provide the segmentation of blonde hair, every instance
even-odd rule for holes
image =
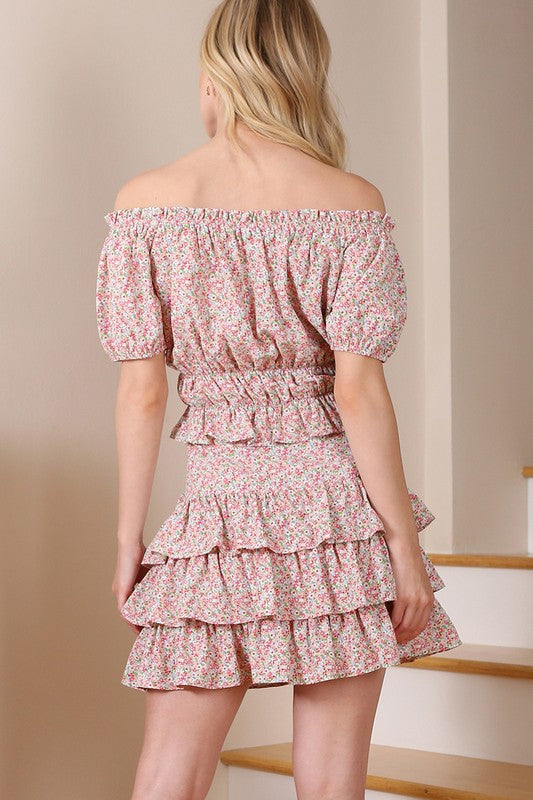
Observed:
[[[343,168],[346,155],[346,140],[331,99],[328,75],[331,53],[329,40],[311,0],[224,0],[215,9],[210,17],[200,44],[200,65],[213,82],[223,106],[225,130],[230,140],[237,146],[235,123],[238,118],[258,134],[296,148],[329,165]]]

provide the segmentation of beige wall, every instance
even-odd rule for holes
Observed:
[[[8,737],[2,790],[10,800],[116,800],[127,797],[141,740],[144,694],[120,686],[120,676],[134,634],[118,617],[111,592],[115,553],[116,477],[112,406],[119,367],[108,361],[98,341],[94,312],[96,261],[106,228],[102,215],[111,208],[118,186],[137,172],[178,157],[204,140],[197,97],[197,45],[212,2],[164,2],[153,6],[122,0],[93,4],[34,3],[5,7],[3,30],[4,117],[2,158],[4,271],[3,278],[4,363],[3,506],[4,668],[2,705]],[[447,191],[439,173],[447,158],[445,97],[446,3],[440,0],[421,16],[417,0],[397,2],[317,1],[334,48],[332,80],[341,100],[351,147],[350,168],[379,185],[397,225],[395,236],[407,269],[410,315],[396,355],[385,367],[397,414],[408,483],[438,516],[426,536],[428,548],[516,549],[525,538],[525,494],[517,472],[527,457],[526,359],[525,294],[529,253],[525,247],[528,181],[521,170],[525,40],[522,34],[526,3],[509,3],[513,13],[498,12],[498,3],[453,3],[450,20],[451,86],[450,202],[452,271],[447,257],[448,217],[435,217],[435,208],[447,208]],[[291,689],[285,687],[249,691],[228,738],[228,747],[290,738]],[[185,448],[164,435],[145,541],[170,512],[183,485]],[[171,395],[165,429],[167,434],[182,410],[175,398],[175,372],[169,372]],[[484,43],[466,40],[481,18],[485,20]],[[419,53],[424,52],[428,71],[420,73]],[[427,258],[434,241],[442,243],[434,258]],[[422,94],[427,85],[437,87],[437,97]],[[441,286],[450,286],[451,306]],[[436,306],[445,325],[436,325]],[[212,796],[223,786],[218,775]]]
[[[533,7],[529,0],[468,0],[453,0],[449,5],[450,198],[451,268],[454,531],[455,550],[510,552],[526,550],[526,485],[520,469],[533,458],[533,282],[532,249],[533,173],[531,155],[533,136],[533,111],[531,101]]]

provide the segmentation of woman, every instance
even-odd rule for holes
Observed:
[[[200,109],[209,142],[177,161],[138,175],[119,191],[98,266],[97,319],[102,343],[111,360],[123,362],[116,405],[120,483],[117,567],[112,586],[121,614],[137,633],[121,682],[147,693],[145,737],[132,798],[205,798],[227,733],[247,688],[294,684],[293,768],[298,798],[363,798],[371,730],[386,667],[460,645],[458,633],[433,594],[443,583],[418,542],[418,534],[435,518],[419,497],[406,487],[394,412],[382,368],[395,349],[407,316],[404,271],[392,237],[393,222],[379,190],[364,178],[343,170],[345,141],[328,94],[329,42],[310,0],[225,0],[214,10],[201,43]],[[178,391],[187,408],[170,434],[187,445],[187,480],[175,508],[145,549],[143,533],[168,395],[166,365],[178,371]]]

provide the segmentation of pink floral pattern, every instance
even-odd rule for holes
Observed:
[[[187,444],[187,486],[147,546],[142,563],[150,567],[120,610],[123,616],[141,628],[127,660],[121,683],[134,688],[182,689],[189,685],[217,688],[246,682],[250,688],[291,683],[307,683],[366,672],[457,647],[461,642],[456,629],[436,598],[428,625],[416,638],[400,646],[396,641],[390,617],[395,585],[381,519],[370,502],[349,446],[333,393],[335,370],[334,350],[348,350],[386,361],[396,349],[407,314],[405,275],[392,235],[393,217],[374,210],[336,211],[309,209],[244,211],[208,208],[150,207],[114,211],[104,215],[109,228],[99,259],[96,289],[96,317],[101,344],[113,362],[164,354],[167,365],[178,372],[177,391],[186,408],[169,435]],[[408,490],[418,532],[435,518],[419,496]],[[434,593],[445,585],[421,546],[421,555]]]

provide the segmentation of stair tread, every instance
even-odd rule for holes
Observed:
[[[424,657],[412,662],[405,662],[399,666],[408,667],[504,676],[529,679],[533,679],[533,648],[528,648],[463,643],[452,650]]]
[[[435,566],[454,566],[521,569],[533,569],[533,554],[528,552],[522,552],[513,554],[489,553],[428,553],[428,557]]]
[[[533,800],[533,766],[453,755],[413,749],[372,744],[370,748],[367,782],[367,789],[435,800]],[[223,764],[288,775],[292,775],[291,741],[283,743],[222,751],[220,758]]]

